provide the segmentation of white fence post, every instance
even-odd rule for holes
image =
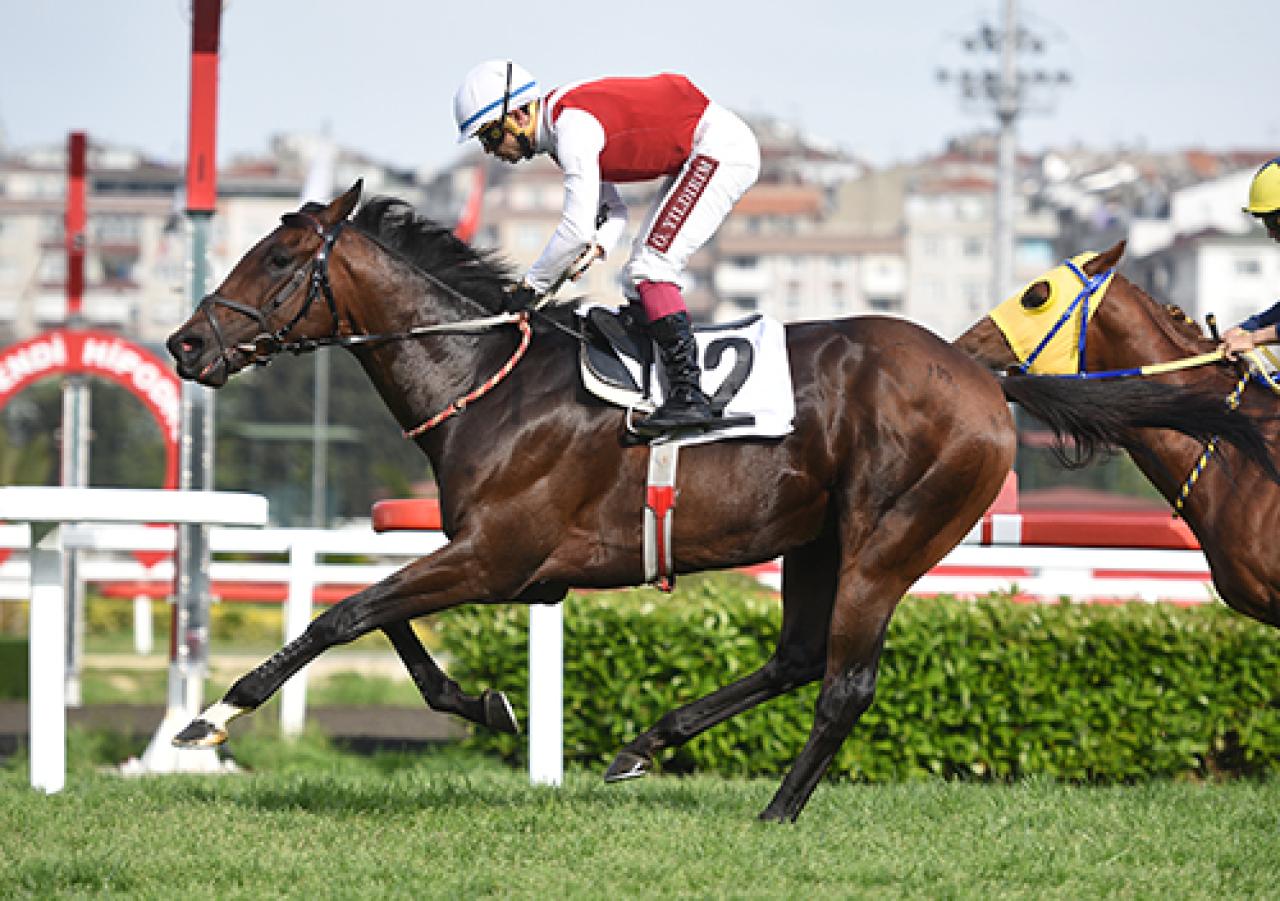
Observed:
[[[284,629],[285,645],[301,636],[311,622],[313,608],[313,598],[316,580],[316,544],[313,533],[299,530],[292,538],[289,550],[289,572]],[[308,665],[288,680],[281,688],[280,720],[282,733],[288,736],[297,736],[303,731],[306,716]]]
[[[65,784],[66,693],[65,664],[66,595],[62,583],[62,528],[33,523],[30,548],[29,663],[29,766],[31,786],[50,794],[60,792]]]
[[[532,604],[529,609],[529,774],[533,784],[561,785],[563,777],[563,608],[561,604]]]
[[[151,655],[153,648],[153,623],[151,599],[146,594],[138,594],[133,601],[133,620],[135,652],[139,655],[144,656]]]

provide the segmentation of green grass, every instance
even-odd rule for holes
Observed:
[[[126,750],[99,736],[73,734],[72,772],[65,792],[48,798],[26,788],[25,761],[15,757],[0,774],[0,896],[41,898],[108,894],[144,898],[378,897],[411,898],[846,898],[850,897],[989,898],[1275,898],[1280,881],[1280,783],[1153,783],[1123,787],[1078,787],[1037,780],[1006,786],[942,782],[881,786],[822,784],[796,826],[763,825],[754,819],[776,788],[776,780],[660,777],[607,787],[596,773],[571,772],[562,788],[530,787],[522,773],[446,748],[417,755],[354,756],[337,753],[315,737],[293,744],[251,733],[234,738],[235,754],[252,774],[129,780],[99,773],[94,765]]]

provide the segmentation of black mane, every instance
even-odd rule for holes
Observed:
[[[377,196],[364,203],[352,217],[352,225],[391,252],[493,312],[500,311],[503,287],[514,279],[512,267],[495,252],[476,249],[455,236],[451,230],[419,214],[409,203],[394,197]]]
[[[456,237],[452,230],[420,214],[406,201],[391,196],[377,196],[364,203],[352,217],[351,224],[386,250],[447,285],[491,312],[502,311],[505,287],[517,278],[514,267],[495,251],[477,249]],[[573,310],[577,297],[547,308],[535,318],[559,331],[576,331]],[[539,322],[535,321],[535,331],[539,331]]]

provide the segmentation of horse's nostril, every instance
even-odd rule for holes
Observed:
[[[198,355],[202,350],[204,342],[198,335],[182,335],[174,334],[167,342],[167,346],[172,356],[179,362],[189,361]]]

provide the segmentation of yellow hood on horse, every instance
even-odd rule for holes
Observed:
[[[1000,304],[990,315],[1021,363],[1025,364],[1049,333],[1067,313],[1085,287],[1076,271],[1065,263],[1045,275],[1040,277]],[[1074,311],[1032,361],[1028,371],[1033,374],[1059,374],[1074,373],[1079,370],[1078,352],[1081,323],[1091,316],[1107,291],[1114,276],[1113,268],[1099,288],[1087,296],[1088,311],[1085,317]],[[1021,301],[1031,284],[1047,282],[1049,289],[1048,300],[1029,310]],[[1083,252],[1070,260],[1079,271],[1098,254]]]

